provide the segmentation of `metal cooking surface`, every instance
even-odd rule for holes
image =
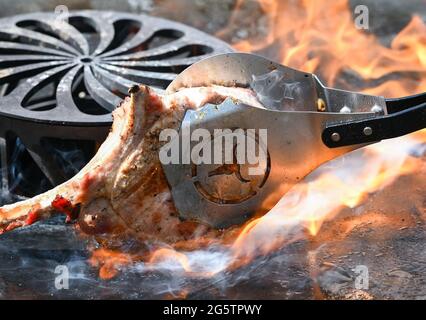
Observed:
[[[110,123],[111,119],[110,113],[127,93],[127,88],[136,83],[144,83],[160,89],[166,88],[179,72],[193,63],[211,54],[233,51],[226,43],[193,28],[168,20],[142,15],[104,11],[71,11],[68,21],[60,20],[56,13],[37,13],[22,15],[0,19],[0,96],[4,95],[0,112],[7,116],[31,119],[35,121],[57,121],[70,124]]]
[[[0,173],[0,186],[4,191],[0,198],[0,203],[16,201],[11,195],[30,196],[40,193],[72,177],[94,154],[96,148],[106,137],[112,120],[111,112],[127,94],[128,87],[140,82],[160,90],[165,89],[178,73],[193,63],[212,54],[223,53],[233,51],[226,43],[194,28],[168,20],[145,15],[107,11],[84,10],[70,12],[68,19],[64,20],[53,12],[23,14],[0,19],[0,160],[2,169]]]

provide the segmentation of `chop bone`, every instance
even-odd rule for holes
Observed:
[[[59,212],[66,213],[68,221],[72,219],[78,219],[78,226],[84,232],[90,234],[114,234],[131,233],[139,238],[166,241],[178,241],[206,227],[190,221],[181,221],[176,213],[167,183],[162,171],[158,152],[163,143],[158,140],[161,130],[168,128],[177,130],[187,108],[196,109],[208,103],[220,103],[229,97],[244,103],[261,107],[252,91],[248,89],[215,86],[183,89],[170,95],[159,95],[147,86],[142,85],[133,87],[129,90],[130,94],[113,113],[113,123],[110,133],[93,158],[78,174],[66,182],[42,194],[27,200],[0,207],[0,233],[30,224]]]

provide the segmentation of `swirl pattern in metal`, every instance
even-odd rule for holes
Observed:
[[[66,22],[53,13],[33,13],[0,19],[0,115],[43,122],[73,125],[84,125],[105,124],[111,122],[111,112],[127,93],[129,87],[137,83],[144,83],[160,90],[165,89],[178,73],[193,63],[209,55],[232,51],[227,44],[200,31],[182,24],[159,18],[136,14],[89,10],[71,12]]]

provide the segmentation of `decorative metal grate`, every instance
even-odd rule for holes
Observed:
[[[95,149],[95,143],[103,142],[111,122],[111,112],[125,96],[129,87],[137,83],[143,83],[160,90],[165,89],[178,73],[193,63],[210,55],[232,51],[227,44],[198,30],[182,24],[159,18],[136,14],[89,10],[70,12],[66,22],[53,13],[33,13],[0,19],[0,143],[3,189],[10,189],[16,168],[19,158],[16,152],[28,153],[39,169],[30,170],[30,164],[23,164],[19,174],[28,169],[33,176],[40,168],[42,175],[37,176],[40,185],[45,175],[52,186],[70,177],[89,159],[78,157],[76,168],[68,172],[73,165],[69,154],[86,149]]]

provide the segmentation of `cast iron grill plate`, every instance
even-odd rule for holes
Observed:
[[[1,114],[35,121],[58,122],[65,124],[88,124],[111,123],[110,113],[127,93],[128,88],[134,84],[141,83],[153,86],[159,89],[165,89],[178,73],[193,63],[209,55],[230,51],[230,47],[223,42],[191,27],[164,19],[142,15],[101,11],[79,11],[71,12],[67,22],[53,13],[35,13],[0,19],[0,82],[3,94],[1,106]],[[49,86],[54,89],[54,95],[48,97]]]
[[[49,188],[43,179],[45,175],[52,187],[71,177],[91,158],[97,145],[105,139],[112,120],[111,112],[125,96],[130,86],[141,82],[162,91],[184,69],[193,63],[210,55],[233,51],[228,45],[220,40],[191,27],[175,22],[145,15],[107,11],[71,11],[66,20],[54,13],[34,13],[14,16],[0,19],[0,132],[1,178],[3,193],[25,181],[30,192],[17,192],[30,196]],[[76,157],[77,165],[69,154],[77,153],[86,155]],[[36,162],[34,169],[30,162]]]

